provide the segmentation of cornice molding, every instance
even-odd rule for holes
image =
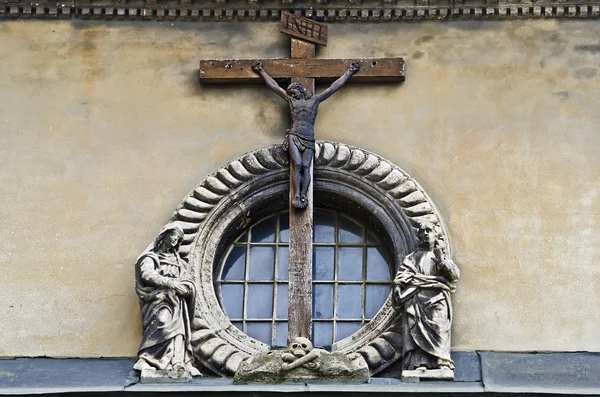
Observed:
[[[0,18],[73,19],[132,20],[138,19],[147,20],[242,21],[278,21],[282,11],[290,11],[302,16],[325,22],[345,21],[350,22],[432,20],[473,19],[559,18],[584,18],[600,16],[600,1],[590,2],[579,0],[552,1],[544,0],[527,1],[515,0],[346,0],[339,1],[327,0],[91,0],[47,1],[37,2],[22,0],[0,0]]]

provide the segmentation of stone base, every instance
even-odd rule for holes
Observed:
[[[402,371],[401,378],[402,382],[415,383],[420,382],[420,380],[425,380],[454,381],[454,370],[447,368],[441,368],[439,369],[426,369],[406,370]]]
[[[234,383],[272,383],[295,382],[320,383],[367,383],[370,379],[370,375],[368,365],[362,356],[358,354],[347,355],[339,353],[332,353],[324,352],[313,361],[303,366],[288,371],[282,370],[284,362],[282,356],[287,351],[272,351],[254,356],[242,362],[234,378]]]
[[[191,374],[186,370],[181,370],[177,371],[173,370],[159,370],[152,368],[146,368],[141,371],[140,378],[140,383],[184,383],[189,382],[192,378]]]

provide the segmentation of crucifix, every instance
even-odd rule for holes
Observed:
[[[289,282],[288,341],[298,337],[312,338],[312,250],[313,228],[313,202],[312,163],[315,145],[313,128],[319,104],[348,82],[402,82],[405,77],[405,64],[402,58],[348,59],[316,59],[316,44],[326,46],[328,35],[327,25],[283,11],[280,31],[291,36],[291,59],[235,60],[201,60],[199,76],[202,83],[229,83],[264,82],[275,92],[289,103],[292,126],[287,131],[284,146],[290,157],[289,244]],[[315,81],[334,83],[320,94],[315,94]],[[280,87],[275,80],[290,80],[291,84],[286,90]]]

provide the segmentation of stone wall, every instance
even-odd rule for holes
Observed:
[[[199,58],[288,57],[288,39],[278,33],[277,23],[70,22],[4,21],[0,23],[0,184],[2,188],[0,244],[0,356],[60,356],[67,357],[134,356],[141,334],[138,303],[133,288],[133,263],[190,189],[208,173],[231,158],[258,147],[281,141],[287,122],[284,103],[262,86],[200,87],[196,76]],[[448,224],[456,262],[462,267],[462,278],[455,296],[454,350],[557,351],[600,351],[600,317],[594,307],[600,300],[600,134],[596,131],[600,123],[600,26],[596,21],[525,20],[506,22],[446,22],[330,25],[330,44],[318,52],[320,57],[404,56],[408,65],[407,81],[400,85],[357,85],[346,87],[321,107],[316,129],[319,138],[357,145],[388,158],[416,178],[434,200]]]

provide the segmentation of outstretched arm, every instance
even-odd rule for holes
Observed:
[[[284,90],[264,71],[261,61],[255,60],[252,64],[252,70],[259,74],[265,82],[268,87],[281,97],[286,100],[290,99],[289,98],[285,90]]]
[[[325,100],[342,87],[350,78],[350,77],[360,69],[360,62],[352,62],[348,70],[339,78],[335,82],[331,84],[331,86],[324,91],[317,95],[318,102],[321,102]]]

